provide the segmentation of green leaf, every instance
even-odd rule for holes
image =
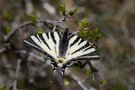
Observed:
[[[33,14],[29,14],[31,15],[28,15],[30,20],[32,21],[32,25],[35,26],[36,22],[37,24],[36,18],[37,20],[37,16]]]
[[[5,86],[0,86],[0,90],[10,90],[9,87]]]
[[[37,33],[40,34],[46,32],[41,28],[39,28]]]
[[[11,30],[11,27],[10,26],[6,26],[6,31],[8,34]]]
[[[78,8],[74,8],[76,9],[69,11],[68,15],[69,13],[69,15],[73,15],[78,12]]]
[[[19,78],[18,81],[18,86],[24,86],[26,82],[26,80],[21,78]]]
[[[12,20],[13,18],[13,17],[10,12],[11,11],[4,10],[2,13],[3,18],[7,20]]]
[[[103,86],[105,84],[105,80],[104,79],[100,79],[100,86]]]
[[[96,38],[97,40],[101,37],[101,33],[97,33],[99,34],[96,34]]]
[[[91,76],[91,70],[92,69],[88,68],[86,74],[88,75],[86,76]]]
[[[2,87],[4,86],[0,86],[0,89],[4,88]]]
[[[86,36],[89,30],[89,28],[85,28],[83,29],[78,33],[79,37],[83,37]]]
[[[5,87],[4,90],[11,90],[7,87]]]
[[[64,85],[67,86],[70,84],[69,80],[68,79],[64,79]]]
[[[60,14],[61,12],[64,16],[66,13],[66,5],[64,4],[60,4]]]
[[[97,28],[93,29],[95,30],[90,31],[90,35],[91,37],[96,39],[97,40],[101,37],[101,33],[99,33],[99,29]]]
[[[80,23],[79,21],[79,28],[86,27],[87,24],[88,26],[88,21],[85,17]]]
[[[89,28],[85,28],[83,29],[81,30],[87,32],[88,32]]]

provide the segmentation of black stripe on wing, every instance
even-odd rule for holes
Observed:
[[[47,38],[49,39],[49,33],[46,33]]]
[[[69,30],[67,28],[66,30],[63,35],[63,36],[60,41],[59,49],[60,49],[59,55],[61,55],[58,57],[64,57],[68,48],[68,42],[69,34]]]
[[[84,40],[82,38],[78,45],[80,45]]]
[[[91,45],[89,45],[87,42],[85,45],[77,49],[76,51],[73,52],[73,53],[71,53],[71,55],[77,52],[83,50],[86,51],[86,49],[88,49],[89,46],[89,49],[92,48]],[[84,49],[85,49],[85,50]]]
[[[77,36],[76,40],[75,40],[70,44],[70,48],[71,47],[79,41],[81,39],[78,37]]]
[[[38,44],[37,46],[37,42],[36,44],[30,36],[29,39],[28,37],[25,41],[24,39],[24,44],[28,47],[32,47],[37,50],[43,53],[44,53],[40,46]]]
[[[51,36],[54,43],[56,44],[56,40],[54,39],[56,39],[53,33],[51,33]]]
[[[43,34],[39,34],[35,35],[40,37],[40,38],[49,49],[51,50],[51,49],[48,44],[46,40],[43,38]],[[48,34],[47,32],[46,36]]]

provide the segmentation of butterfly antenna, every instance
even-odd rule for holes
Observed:
[[[52,72],[51,76],[52,74],[51,78],[50,83],[53,83],[54,74],[56,70],[57,69],[53,68]]]
[[[63,84],[65,76],[65,71],[63,69],[62,73],[62,77],[61,86]]]

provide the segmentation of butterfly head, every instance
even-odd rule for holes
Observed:
[[[63,58],[57,58],[56,60],[57,66],[54,66],[53,73],[56,71],[62,72],[61,73],[63,77],[65,73],[65,68],[63,66],[65,62],[65,59]]]
[[[56,60],[58,64],[58,67],[62,67],[64,62],[65,62],[65,59],[63,58],[57,58]]]

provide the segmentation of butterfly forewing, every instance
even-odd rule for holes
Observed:
[[[46,33],[38,34],[34,36],[34,35],[29,37],[28,39],[24,40],[25,43],[34,48],[39,50],[40,51],[44,53],[44,51],[46,55],[47,53],[47,57],[49,55],[51,57],[55,60],[57,57],[58,55],[59,57],[59,46],[61,35],[61,33],[57,32],[50,32]]]

